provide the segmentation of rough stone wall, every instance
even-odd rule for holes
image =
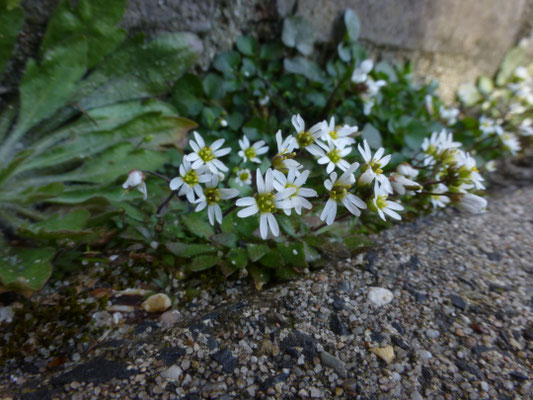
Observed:
[[[203,40],[205,50],[201,57],[200,66],[205,68],[218,51],[230,48],[235,39],[243,32],[256,34],[262,37],[274,37],[280,34],[281,18],[294,12],[307,18],[313,23],[318,41],[327,41],[332,37],[334,22],[339,20],[345,8],[353,8],[361,19],[361,42],[369,49],[372,56],[392,60],[413,60],[416,72],[421,76],[435,77],[441,81],[441,93],[447,101],[453,99],[454,90],[463,82],[475,79],[480,74],[492,75],[496,70],[505,52],[517,43],[521,37],[530,36],[533,29],[533,0],[194,0],[130,0],[122,25],[131,32],[144,31],[150,36],[163,32],[184,30],[195,33]],[[58,0],[22,0],[26,15],[26,23],[15,52],[15,60],[11,64],[0,85],[12,89],[19,80],[27,57],[35,54],[49,17]]]

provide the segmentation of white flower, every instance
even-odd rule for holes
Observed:
[[[527,68],[523,66],[520,66],[516,68],[514,72],[514,76],[520,80],[528,81],[530,77],[529,73]]]
[[[521,123],[519,126],[519,133],[523,136],[533,136],[533,120],[530,118],[525,118]]]
[[[257,193],[252,197],[246,197],[237,200],[236,205],[240,207],[246,207],[239,211],[237,215],[243,218],[259,213],[260,215],[260,234],[263,240],[266,240],[270,231],[274,237],[279,235],[279,226],[274,215],[275,212],[279,209],[285,210],[293,207],[293,203],[288,198],[296,192],[296,188],[290,187],[274,193],[273,178],[273,172],[270,168],[266,171],[264,179],[259,168],[256,172],[256,177]]]
[[[358,149],[365,162],[365,164],[362,169],[362,173],[358,179],[358,184],[362,186],[368,185],[375,179],[384,190],[389,193],[392,193],[392,187],[388,178],[383,173],[382,167],[386,166],[390,162],[391,155],[387,155],[383,157],[384,152],[384,148],[380,147],[372,157],[371,149],[365,139],[363,142],[364,149],[358,144]]]
[[[367,94],[371,97],[375,97],[378,93],[382,87],[386,85],[386,81],[382,80],[380,80],[376,81],[369,77],[366,83],[367,87]]]
[[[519,103],[511,103],[509,107],[509,113],[512,114],[521,114],[525,112],[527,110],[526,107]]]
[[[288,136],[285,140],[282,138],[281,129],[276,134],[276,140],[278,152],[272,161],[272,165],[275,169],[285,171],[294,168],[299,169],[303,167],[298,162],[293,159],[295,155],[293,151],[296,145],[294,137]]]
[[[179,176],[172,179],[169,184],[171,190],[176,192],[179,188],[178,196],[186,195],[189,202],[194,203],[195,199],[195,194],[199,197],[203,196],[203,192],[200,183],[205,183],[210,181],[211,177],[206,166],[203,166],[197,169],[194,169],[188,159],[184,156],[182,163],[179,168]]]
[[[301,173],[295,169],[290,169],[287,176],[280,171],[276,170],[273,171],[274,181],[274,187],[277,191],[281,191],[286,188],[296,188],[296,191],[288,199],[293,203],[293,207],[298,215],[301,215],[302,208],[311,209],[313,205],[305,198],[310,197],[316,197],[318,193],[314,190],[309,188],[303,188],[302,186],[306,181],[311,171],[307,170],[302,172]],[[285,214],[290,215],[291,213],[291,208],[284,209]]]
[[[270,99],[268,95],[266,95],[266,96],[260,99],[259,98],[259,103],[261,106],[265,106],[269,103]]]
[[[128,190],[135,188],[143,194],[143,199],[146,200],[147,198],[147,190],[145,182],[144,183],[145,178],[145,174],[139,170],[135,169],[130,171],[128,175],[127,180],[122,184],[123,189]]]
[[[481,116],[479,120],[479,128],[482,132],[483,134],[487,135],[491,133],[494,133],[501,134],[501,127],[498,126],[494,120],[485,116]],[[500,129],[497,128],[499,127]]]
[[[404,163],[399,164],[397,168],[397,172],[407,177],[411,178],[415,178],[419,175],[419,171],[406,162],[402,162]]]
[[[413,181],[408,179],[404,176],[398,173],[391,173],[389,177],[392,187],[396,193],[403,196],[406,192],[406,188],[410,190],[420,190],[421,186],[417,183]]]
[[[371,59],[366,59],[368,60],[365,60],[353,71],[351,79],[353,83],[361,83],[366,81],[368,77],[368,74],[372,71],[374,63]]]
[[[205,187],[203,190],[203,195],[195,202],[198,204],[195,210],[197,212],[202,211],[207,205],[208,218],[211,225],[214,225],[215,219],[220,225],[222,222],[222,212],[219,203],[222,200],[226,200],[238,196],[239,191],[235,189],[228,189],[224,188],[220,189],[218,187],[219,180],[217,175],[212,175],[211,180],[205,183]]]
[[[351,187],[355,182],[354,172],[358,167],[360,163],[354,162],[337,180],[337,173],[335,172],[331,173],[329,179],[325,179],[324,186],[329,192],[329,198],[320,216],[321,220],[326,222],[327,225],[331,225],[334,222],[337,212],[338,203],[344,205],[350,213],[358,217],[361,213],[360,209],[366,209],[366,204],[358,197],[348,192]]]
[[[252,182],[251,177],[251,173],[249,169],[241,169],[237,170],[235,174],[236,174],[235,180],[241,187],[245,185],[250,185]]]
[[[209,146],[206,145],[203,139],[198,132],[194,131],[193,133],[196,140],[190,140],[189,143],[194,152],[184,157],[192,163],[192,168],[197,169],[203,165],[206,165],[213,174],[218,174],[219,170],[223,172],[228,171],[228,168],[217,158],[224,156],[231,152],[231,148],[220,148],[224,143],[225,139],[218,139]]]
[[[482,197],[469,193],[457,195],[458,199],[456,206],[462,211],[468,212],[474,214],[478,214],[482,213],[486,210],[487,204],[487,200]]]
[[[494,160],[489,160],[485,165],[485,167],[486,171],[491,172],[495,172],[497,168],[496,161]]]
[[[457,154],[458,172],[460,178],[465,179],[471,182],[477,190],[485,189],[484,185],[481,183],[484,179],[479,172],[476,166],[476,160],[467,153],[458,150]]]
[[[397,220],[401,220],[401,216],[395,211],[400,211],[404,209],[404,207],[398,203],[387,199],[388,194],[383,188],[379,188],[376,192],[373,200],[372,207],[378,214],[382,220],[386,221],[386,215],[392,218]]]
[[[457,118],[459,114],[459,110],[456,108],[445,108],[444,106],[440,106],[439,111],[440,117],[447,121],[448,125],[453,125],[457,122]]]
[[[341,143],[349,145],[355,143],[355,139],[349,136],[358,131],[358,127],[345,125],[341,127],[335,125],[335,118],[331,117],[329,124],[325,121],[323,122],[322,127],[322,132],[320,138],[328,143],[341,144]]]
[[[424,160],[424,165],[433,165],[436,159],[444,157],[445,159],[440,161],[454,161],[455,148],[456,149],[461,146],[461,142],[454,142],[452,132],[448,133],[445,129],[440,132],[441,133],[433,132],[430,138],[424,138],[421,148],[428,156]]]
[[[500,137],[505,149],[511,152],[512,155],[516,155],[517,152],[521,150],[521,145],[519,140],[517,136],[511,133],[505,132],[500,136]]]
[[[221,120],[220,118],[220,123],[221,127],[225,127],[224,128],[228,126],[228,124],[227,120],[222,118]]]
[[[302,148],[306,149],[309,153],[313,155],[318,156],[320,152],[320,148],[315,144],[316,139],[322,135],[322,128],[324,121],[318,123],[314,125],[307,131],[305,129],[305,123],[301,116],[299,114],[292,116],[291,121],[297,133],[296,138],[295,146],[294,148],[298,149]]]
[[[450,204],[450,198],[447,196],[443,195],[439,195],[439,193],[447,193],[448,191],[449,190],[447,186],[441,183],[436,186],[432,191],[433,195],[431,195],[430,200],[432,204],[433,208],[442,208],[446,207],[449,202]]]
[[[258,141],[251,146],[249,139],[244,135],[240,141],[239,139],[239,144],[241,149],[237,154],[242,158],[244,162],[249,161],[255,162],[261,164],[261,160],[257,156],[267,153],[269,148],[265,144],[263,140]]]
[[[364,115],[369,115],[371,112],[375,104],[375,99],[373,98],[366,97],[362,97],[363,103],[363,109]]]
[[[329,143],[325,143],[317,140],[318,145],[321,147],[319,157],[320,157],[317,161],[318,164],[327,164],[326,172],[329,174],[337,167],[344,171],[351,165],[344,159],[347,155],[351,153],[352,148],[346,145],[346,143],[340,142],[337,146],[334,142]]]
[[[428,114],[433,115],[434,111],[433,95],[427,94],[424,98],[424,105]]]

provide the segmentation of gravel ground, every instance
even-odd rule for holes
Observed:
[[[533,216],[530,211],[533,200],[533,186],[521,188],[506,188],[505,194],[491,198],[488,212],[479,216],[468,216],[452,210],[391,229],[376,238],[379,244],[374,250],[287,283],[254,293],[245,282],[227,283],[223,292],[207,291],[183,308],[152,317],[132,318],[126,311],[118,315],[102,311],[92,319],[102,324],[115,324],[115,328],[106,330],[96,344],[73,343],[72,351],[60,365],[55,367],[38,356],[26,358],[24,363],[7,363],[0,371],[0,392],[7,399],[98,399],[102,398],[163,399],[304,399],[308,398],[401,399],[533,399],[532,377],[533,343]]]

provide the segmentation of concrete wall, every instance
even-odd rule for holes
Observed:
[[[533,0],[276,0],[130,0],[123,23],[124,27],[131,31],[146,31],[150,36],[161,32],[184,30],[196,33],[203,40],[205,50],[199,65],[206,67],[218,51],[230,48],[235,39],[243,32],[256,34],[261,37],[280,37],[281,17],[295,12],[311,20],[319,40],[326,41],[332,37],[334,22],[339,20],[344,10],[349,7],[357,12],[361,21],[361,42],[369,48],[371,56],[394,60],[414,60],[417,74],[438,78],[441,82],[441,93],[448,100],[453,99],[453,94],[458,85],[481,74],[492,75],[496,70],[505,52],[518,42],[520,38],[532,34]],[[58,0],[22,0],[27,16],[27,23],[17,48],[16,59],[3,81],[4,86],[14,85],[17,81],[27,56],[34,54],[48,18]]]

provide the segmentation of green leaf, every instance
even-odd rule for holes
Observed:
[[[126,42],[101,62],[83,83],[77,93],[81,105],[85,110],[122,101],[150,97],[168,92],[169,83],[176,81],[187,70],[195,63],[198,55],[202,50],[202,44],[196,35],[185,33],[170,33],[159,36],[146,44],[142,35],[134,37]]]
[[[491,78],[487,76],[483,75],[478,78],[478,87],[481,93],[485,95],[487,95],[491,93],[494,89],[494,84]]]
[[[241,248],[233,248],[227,253],[226,257],[231,265],[239,269],[243,269],[247,266],[248,262],[248,258],[246,250],[245,250]]]
[[[247,268],[254,282],[257,290],[261,290],[264,285],[270,281],[271,277],[271,270],[265,267],[254,265],[252,265]]]
[[[18,153],[16,157],[4,168],[0,170],[0,185],[2,185],[17,169],[23,163],[33,154],[33,149],[28,149]],[[0,193],[0,197],[2,196]]]
[[[210,240],[217,244],[222,245],[222,246],[231,248],[236,247],[238,239],[238,238],[235,234],[227,232],[223,232],[214,235],[210,237]]]
[[[216,265],[219,261],[219,257],[215,255],[201,255],[192,259],[191,263],[188,264],[187,267],[188,270],[194,272],[202,271],[210,268]]]
[[[303,268],[307,267],[305,252],[303,244],[299,242],[287,244],[281,243],[277,243],[277,247],[280,253],[286,264],[290,266],[299,268]]]
[[[209,73],[204,77],[203,82],[203,87],[206,94],[209,99],[214,100],[222,98],[225,94],[224,85],[224,81],[217,74]]]
[[[383,144],[381,135],[379,131],[371,124],[370,123],[366,123],[361,133],[363,139],[367,140],[367,141],[369,145],[372,149],[376,149],[380,147],[382,147]]]
[[[431,131],[429,131],[426,125],[417,120],[414,120],[406,126],[405,137],[404,135],[405,144],[410,148],[414,150],[419,149],[422,144],[423,140],[429,135]]]
[[[282,58],[284,54],[284,50],[282,45],[277,42],[273,42],[269,43],[266,43],[261,46],[260,53],[260,60],[277,60]]]
[[[252,262],[255,262],[259,260],[266,254],[270,251],[270,249],[267,245],[263,244],[248,244],[247,249],[248,254],[249,258]]]
[[[45,248],[9,248],[0,258],[0,285],[6,289],[26,293],[40,290],[44,285],[50,276],[52,269],[51,261],[55,253],[55,249],[47,247]]]
[[[288,216],[284,215],[281,215],[277,217],[277,219],[279,224],[285,233],[286,233],[292,237],[296,237],[296,232],[294,224],[292,219]]]
[[[75,8],[71,7],[70,1],[63,0],[58,5],[48,23],[46,32],[41,49],[42,53],[52,49],[65,38],[72,36],[83,36],[87,39],[88,49],[88,68],[93,67],[106,55],[116,48],[126,38],[126,32],[116,25],[121,21],[125,8],[126,0],[116,0],[112,1],[104,0],[80,0]]]
[[[508,51],[503,60],[500,66],[499,72],[496,77],[496,83],[498,86],[502,86],[511,80],[517,67],[527,64],[527,56],[525,48],[521,46],[518,46]]]
[[[42,120],[50,116],[61,107],[65,105],[74,93],[78,82],[86,71],[86,60],[87,44],[84,38],[77,37],[70,37],[45,53],[40,66],[32,58],[27,62],[26,70],[20,85],[20,112],[16,127],[8,141],[18,141],[12,137],[21,136],[27,130]],[[9,146],[5,145],[1,150],[10,151]]]
[[[284,61],[284,68],[288,73],[292,73],[302,75],[308,79],[314,82],[321,83],[325,83],[326,79],[323,70],[314,62],[302,57],[298,56],[291,59],[285,58]]]
[[[457,91],[457,95],[459,99],[465,106],[470,107],[477,103],[483,99],[483,97],[474,83],[469,82],[463,84],[459,87]]]
[[[129,143],[123,143],[114,146],[83,163],[82,166],[69,173],[57,176],[58,180],[96,183],[103,184],[109,183],[126,174],[130,171],[141,166],[146,169],[151,170],[155,170],[162,166],[166,160],[165,156],[159,152],[142,149],[136,149],[136,146]],[[33,181],[40,181],[36,177]]]
[[[0,39],[0,75],[1,75],[10,57],[15,42],[24,22],[24,14],[22,8],[8,8],[4,10],[0,8],[0,24],[1,28]]]
[[[238,52],[234,51],[229,51],[218,54],[213,63],[213,67],[224,74],[230,74],[236,69],[240,62],[241,57]]]
[[[305,256],[305,259],[307,263],[312,263],[319,259],[320,257],[320,253],[311,245],[307,243],[307,241],[303,243]]]
[[[204,254],[213,253],[217,251],[213,246],[205,244],[195,244],[175,242],[170,242],[166,244],[166,248],[172,253],[177,256],[182,257],[191,257]]]
[[[356,13],[351,9],[347,9],[344,15],[344,21],[346,26],[347,32],[348,37],[351,42],[355,42],[358,40],[360,32],[360,23]]]
[[[257,40],[252,36],[240,36],[237,40],[236,44],[238,49],[243,55],[252,57],[256,54],[258,46]]]
[[[203,97],[203,90],[202,83],[196,75],[190,74],[186,74],[178,80],[172,89],[171,100],[173,105],[175,105],[179,113],[186,116],[196,116],[201,112],[203,105],[201,100]]]
[[[285,261],[281,253],[278,249],[271,248],[264,256],[259,259],[259,262],[263,265],[274,269],[279,268],[285,265]]]
[[[90,215],[88,211],[84,209],[78,209],[64,215],[55,214],[43,221],[20,227],[18,231],[19,235],[39,240],[46,239],[59,239],[63,238],[72,240],[81,238],[89,235],[91,232],[84,229],[89,219]]]
[[[246,78],[250,78],[256,74],[256,65],[254,61],[248,58],[244,58],[242,64],[241,71]]]
[[[374,70],[376,73],[380,73],[385,74],[389,82],[396,82],[398,81],[398,77],[396,72],[394,68],[388,62],[384,61],[380,61],[375,65]]]
[[[288,47],[295,48],[302,54],[307,56],[312,53],[315,39],[314,30],[310,23],[301,16],[295,16],[291,17],[285,18],[283,25],[282,36],[282,42]]]
[[[207,219],[204,214],[194,213],[190,213],[182,216],[181,219],[188,231],[196,236],[205,238],[207,239],[213,235],[213,228],[207,221]]]
[[[162,151],[166,146],[173,145],[185,146],[188,131],[197,125],[193,122],[185,118],[170,116],[163,116],[158,112],[142,115],[111,131],[96,131],[79,136],[74,133],[68,140],[63,141],[61,145],[56,146],[34,158],[23,166],[22,171],[38,168],[44,168],[75,160],[83,160],[94,156],[111,147],[121,143],[128,142],[137,145],[142,142],[144,148]],[[148,132],[151,138],[147,143],[146,139]]]

